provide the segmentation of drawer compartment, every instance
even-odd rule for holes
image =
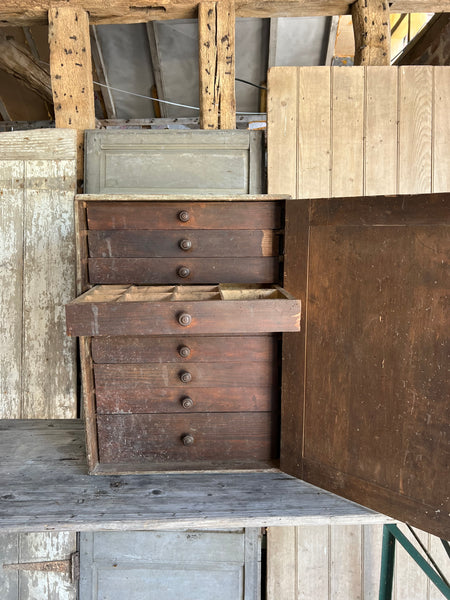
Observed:
[[[145,230],[222,229],[252,230],[257,229],[279,229],[281,222],[281,214],[280,205],[275,202],[164,202],[124,202],[120,201],[110,202],[100,202],[88,202],[87,211],[88,228],[92,230]]]
[[[89,256],[93,258],[144,258],[153,257],[157,258],[170,257],[253,257],[276,256],[280,253],[280,245],[279,235],[271,230],[186,230],[182,232],[175,230],[160,231],[136,230],[112,230],[102,231],[92,230],[87,232]]]
[[[157,462],[172,461],[183,461],[246,460],[250,459],[265,460],[276,458],[278,444],[277,425],[270,413],[218,413],[214,414],[174,415],[97,415],[100,462],[104,463],[153,461]]]
[[[301,303],[280,287],[255,288],[251,286],[220,286],[140,286],[98,286],[66,305],[67,335],[86,336],[125,335],[152,335],[169,334],[176,335],[254,333],[264,332],[299,331]]]
[[[130,284],[149,285],[153,284],[210,283],[228,282],[239,283],[270,283],[279,279],[279,257],[217,258],[193,258],[187,256],[179,258],[88,258],[89,279],[92,284]]]
[[[278,388],[274,387],[222,387],[206,387],[196,388],[182,387],[172,388],[168,387],[156,388],[129,387],[125,386],[118,387],[113,383],[105,382],[102,386],[96,388],[96,405],[98,414],[129,413],[186,413],[209,412],[265,412],[279,409],[279,397]]]
[[[159,363],[222,362],[244,362],[265,361],[271,364],[276,360],[277,337],[270,335],[257,336],[190,337],[165,336],[161,337],[151,336],[114,336],[96,337],[92,339],[92,355],[94,363]]]

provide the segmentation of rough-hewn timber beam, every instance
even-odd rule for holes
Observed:
[[[135,23],[156,20],[196,18],[198,0],[110,0],[106,2],[102,0],[0,0],[0,25],[19,25],[46,24],[49,7],[67,6],[85,10],[89,13],[91,24],[112,23]],[[266,18],[275,17],[328,16],[351,14],[352,0],[239,0],[236,3],[236,16]],[[396,13],[425,12],[450,12],[450,0],[391,0],[390,4],[391,12]]]
[[[390,13],[388,0],[356,0],[352,7],[352,17],[355,41],[355,55],[354,64],[366,66],[390,66],[390,22],[389,17]]]
[[[68,6],[49,9],[49,30],[50,68],[55,114],[55,127],[77,129],[78,156],[77,161],[77,177],[80,182],[83,177],[83,145],[84,130],[95,128],[95,114],[89,24],[89,19],[86,11]]]
[[[12,75],[23,82],[46,101],[52,103],[52,94],[49,71],[43,64],[36,60],[29,50],[24,46],[18,43],[13,39],[9,39],[4,34],[0,33],[0,69]]]
[[[199,70],[200,92],[200,127],[204,129],[236,129],[235,73],[235,13],[233,0],[220,0],[216,2],[206,2],[199,4]]]

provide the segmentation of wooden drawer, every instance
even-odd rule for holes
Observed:
[[[280,237],[278,233],[272,230],[192,230],[186,229],[181,232],[177,230],[109,230],[105,231],[91,230],[87,233],[89,256],[93,258],[144,258],[153,257],[157,258],[214,257],[218,258],[279,256],[280,248]]]
[[[92,356],[95,363],[157,363],[226,362],[255,362],[264,361],[272,365],[276,359],[277,337],[272,335],[254,336],[188,337],[166,336],[161,337],[151,336],[114,336],[96,337],[92,339]]]
[[[268,460],[278,455],[278,427],[270,413],[218,413],[220,414],[160,415],[101,415],[97,416],[100,461],[106,463],[137,462],[154,461],[158,462],[173,461],[199,462],[219,460]]]
[[[172,230],[195,229],[243,230],[266,229],[278,229],[281,224],[281,213],[280,204],[275,202],[193,202],[189,201],[179,202],[128,202],[124,201],[104,202],[88,202],[87,209],[87,222],[89,230]]]
[[[278,286],[266,288],[256,288],[249,286],[203,286],[177,286],[173,288],[162,286],[125,287],[121,286],[96,286],[66,306],[67,335],[86,336],[123,335],[152,335],[171,334],[176,335],[254,333],[265,332],[298,331],[300,326],[300,301],[295,299]]]
[[[173,388],[169,387],[149,388],[126,386],[118,387],[106,381],[101,385],[96,386],[96,405],[98,414],[127,413],[193,413],[202,412],[206,413],[215,412],[259,412],[276,411],[279,407],[279,394],[278,387],[251,387],[247,385],[240,387],[208,387],[194,388],[186,386]]]
[[[177,258],[92,258],[88,259],[89,281],[93,284],[136,284],[141,285],[191,283],[218,283],[222,281],[238,283],[270,283],[279,279],[279,257],[265,257],[240,259],[236,258],[195,258],[185,257],[181,260]]]

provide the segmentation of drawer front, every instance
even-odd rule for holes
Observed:
[[[279,280],[279,257],[239,258],[199,258],[183,257],[183,259],[173,258],[92,258],[88,259],[89,281],[93,284],[136,284],[140,285],[159,284],[236,283],[272,283]]]
[[[193,388],[188,386],[175,388],[167,387],[160,388],[126,387],[117,388],[113,383],[104,382],[102,386],[96,389],[97,414],[131,413],[168,413],[229,412],[263,412],[279,410],[279,387],[211,387]]]
[[[158,461],[192,461],[258,459],[265,460],[276,458],[278,445],[277,426],[274,422],[270,413],[229,413],[225,414],[163,415],[98,415],[98,433],[100,461],[106,463],[153,460]]]
[[[250,386],[271,387],[277,384],[277,373],[271,364],[263,362],[256,363],[192,363],[188,365],[181,365],[168,363],[133,364],[100,364],[94,365],[95,384],[97,390],[113,387],[117,390],[141,390],[143,394],[149,394],[149,388],[158,387],[181,387],[185,388],[218,387],[235,387]]]
[[[92,202],[87,204],[87,214],[88,228],[94,230],[123,230],[127,229],[138,230],[222,229],[252,230],[257,229],[279,229],[281,222],[281,208],[279,203],[272,202],[146,202]]]
[[[162,337],[144,336],[114,336],[96,337],[92,339],[92,355],[94,363],[160,363],[221,362],[256,362],[264,361],[271,364],[276,360],[277,338],[271,335],[267,336],[209,337],[192,337],[166,336]]]
[[[279,235],[271,230],[185,230],[181,231],[173,230],[162,231],[122,230],[102,231],[90,230],[88,236],[89,256],[93,258],[113,258],[182,257],[253,257],[278,256],[280,252],[280,244]]]
[[[119,302],[115,301],[105,302],[83,302],[79,299],[66,306],[67,331],[69,335],[86,336],[125,335],[159,335],[163,334],[180,335],[213,334],[248,334],[290,331],[300,331],[300,300],[262,300],[222,301],[218,300],[177,302]]]

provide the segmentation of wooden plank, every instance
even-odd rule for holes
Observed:
[[[126,201],[141,202],[173,202],[188,201],[194,203],[199,202],[201,203],[207,201],[210,203],[223,202],[275,202],[289,198],[291,196],[284,194],[225,194],[218,194],[213,196],[205,194],[195,194],[195,196],[184,194],[112,194],[101,194],[90,193],[86,194],[78,194],[75,199],[79,202],[103,202],[108,201],[113,203]]]
[[[22,308],[23,248],[23,217],[25,166],[21,160],[0,160],[0,184],[2,191],[0,203],[0,262],[2,266],[0,289],[0,320],[2,324],[0,331],[0,370],[1,374],[0,383],[1,398],[0,409],[0,418],[22,418],[22,343],[23,329]]]
[[[17,600],[20,598],[19,593],[19,576],[17,572],[7,570],[3,568],[3,564],[12,564],[18,562],[19,537],[18,534],[1,533],[0,536],[0,588],[2,591],[2,600]]]
[[[450,563],[449,558],[439,538],[429,534],[429,539],[428,548],[432,556],[448,581],[450,580]],[[442,594],[439,589],[430,582],[429,585],[429,598],[426,600],[442,600]]]
[[[329,577],[330,587],[329,596],[330,600],[335,599],[358,598],[362,598],[361,557],[361,528],[359,527],[344,525],[336,525],[330,528],[330,567]]]
[[[364,170],[365,174],[364,195],[397,194],[398,150],[397,127],[398,109],[397,105],[398,95],[397,84],[398,76],[396,68],[376,67],[366,68],[366,81],[364,153]]]
[[[379,600],[379,592],[381,561],[382,538],[383,530],[382,526],[378,525],[361,525],[362,545],[362,580],[363,584],[362,597],[365,600]],[[402,565],[396,562],[397,569],[402,568]]]
[[[48,160],[50,156],[53,160],[70,160],[76,158],[76,147],[74,143],[75,132],[69,130],[41,129],[40,130],[21,132],[23,131],[3,132],[1,136],[2,152],[2,160],[37,160],[41,159]]]
[[[297,198],[321,198],[330,196],[331,146],[331,100],[330,69],[326,67],[303,67],[298,70],[299,87],[298,96],[297,169]]]
[[[52,103],[53,101],[51,87],[49,70],[41,61],[37,60],[29,50],[25,46],[18,43],[13,39],[7,37],[4,33],[0,33],[0,69],[12,75],[23,82],[46,101]]]
[[[155,20],[196,18],[198,0],[173,0],[163,7],[153,0],[136,0],[136,6],[132,5],[126,0],[113,0],[106,5],[102,0],[79,0],[79,6],[90,13],[93,24],[120,23],[139,23]],[[285,0],[249,0],[237,3],[235,16],[263,18],[280,17],[328,16],[350,14],[352,1],[346,0],[304,0],[293,2]],[[52,2],[48,0],[35,0],[32,5],[26,0],[4,0],[0,15],[0,23],[5,26],[10,25],[22,26],[36,24],[46,24],[47,11]],[[424,12],[450,12],[450,0],[391,0],[391,13]]]
[[[181,529],[195,527],[228,527],[315,524],[325,524],[333,522],[374,523],[391,521],[385,517],[281,473],[190,474],[117,477],[87,477],[84,447],[84,427],[82,421],[72,420],[5,421],[0,420],[0,455],[4,457],[0,464],[0,477],[7,482],[1,502],[0,531],[65,531]]]
[[[75,296],[75,244],[73,228],[73,206],[75,174],[75,161],[38,160],[26,162],[27,189],[24,210],[23,341],[22,375],[23,379],[22,418],[68,418],[76,416],[77,375],[76,369],[75,344],[64,335],[65,325],[64,305]]]
[[[267,126],[268,148],[268,193],[273,194],[288,194],[294,198],[298,198],[297,181],[297,166],[298,162],[297,155],[297,121],[298,117],[297,104],[298,85],[297,80],[297,70],[292,68],[279,68],[271,68],[268,73],[268,103]],[[284,151],[289,147],[289,152]]]
[[[260,412],[240,413],[165,414],[113,415],[97,415],[97,422],[99,445],[100,463],[143,462],[149,461],[164,462],[168,461],[181,462],[182,469],[184,461],[204,463],[216,460],[266,460],[277,457],[279,448],[276,422],[271,413]],[[190,442],[185,441],[188,435]]]
[[[91,52],[88,13],[79,6],[75,8],[65,5],[57,6],[51,5],[48,12],[49,24],[50,67],[55,113],[55,127],[75,129],[77,133],[77,177],[79,181],[83,179],[84,141],[84,129],[95,129],[95,116]]]
[[[217,14],[217,2],[201,2],[198,7],[199,47],[199,74],[200,96],[200,118],[199,123],[201,129],[219,129],[219,121],[220,81],[216,81],[216,75],[218,63],[218,47]]]
[[[297,528],[293,527],[270,527],[267,531],[267,585],[266,590],[267,596],[267,600],[277,600],[283,598],[283,600],[298,600],[297,573]]]
[[[399,174],[398,193],[416,194],[431,191],[432,177],[432,105],[433,83],[433,67],[399,67]]]
[[[390,29],[389,4],[387,0],[356,0],[352,5],[352,19],[355,41],[355,55],[354,64],[365,66],[390,66]]]
[[[432,164],[433,169],[432,178],[432,191],[437,192],[450,191],[450,154],[449,150],[450,144],[450,121],[448,118],[448,99],[450,96],[450,67],[434,67],[433,71],[434,79],[433,105]]]
[[[267,362],[272,363],[276,355],[276,348],[277,336],[262,336],[228,337],[198,337],[192,336],[186,337],[150,337],[142,336],[100,337],[92,339],[92,353],[94,362],[111,364],[118,363],[170,363],[189,364],[193,362],[242,362],[246,360],[252,362]]]
[[[296,544],[297,558],[296,574],[298,590],[298,595],[293,600],[309,600],[312,598],[321,598],[321,600],[338,600],[339,596],[333,596],[329,595],[331,585],[330,562],[330,532],[337,526],[331,526],[321,525],[317,527],[311,526],[301,526],[296,528],[297,546]],[[357,597],[352,595],[348,597],[351,598]]]
[[[274,229],[280,227],[280,205],[264,202],[247,204],[246,202],[224,203],[195,203],[188,201],[184,202],[175,202],[168,205],[164,202],[144,203],[137,204],[126,202],[87,204],[87,215],[89,229],[100,230],[126,229],[141,230],[157,230],[176,229],[180,231],[194,229],[234,229],[238,230],[249,229]]]
[[[279,257],[237,258],[196,258],[184,257],[180,258],[94,258],[88,259],[89,279],[91,284],[137,284],[204,283],[270,283],[279,281]]]
[[[415,562],[401,545],[396,543],[396,567],[394,573],[394,593],[399,600],[403,597],[413,600],[421,600],[429,598],[429,580],[427,576]],[[419,551],[423,556],[423,553],[405,525],[399,523],[399,527],[403,533]],[[423,531],[415,530],[427,549],[429,542],[429,535]]]
[[[349,69],[336,67],[331,68],[332,86],[332,154],[331,197],[358,196],[363,193],[364,165],[363,152],[364,108],[364,88],[365,72],[363,67],[356,67]]]
[[[235,85],[235,0],[218,0],[217,5],[217,66],[219,93],[219,123],[220,129],[236,129],[236,108]]]

